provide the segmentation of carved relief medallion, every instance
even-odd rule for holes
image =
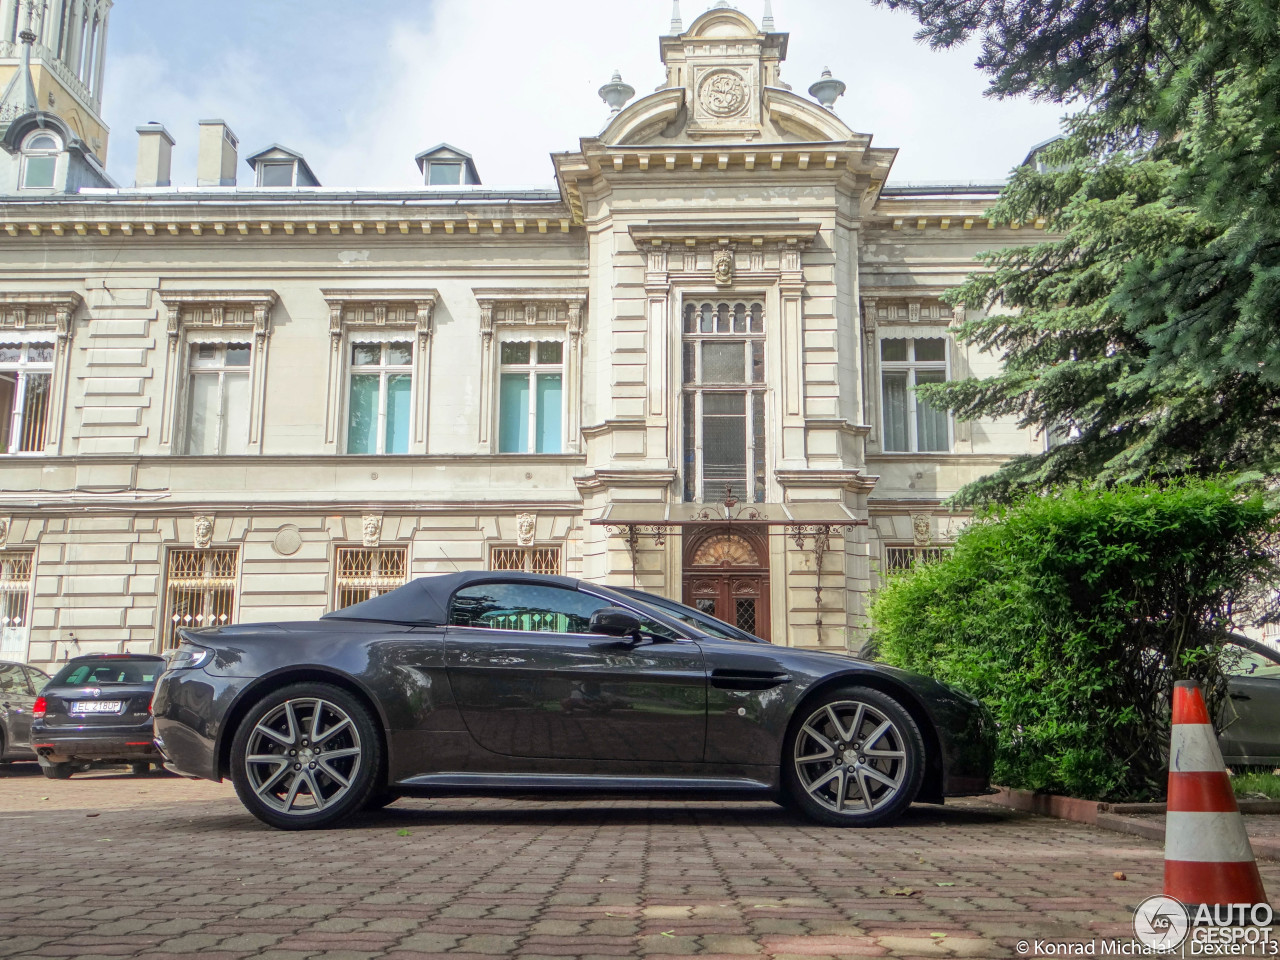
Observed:
[[[208,548],[212,542],[214,529],[212,517],[204,516],[197,516],[194,521],[193,534],[193,542],[195,547],[199,549]]]
[[[9,519],[0,519],[0,549],[7,545],[9,533]]]
[[[747,88],[741,76],[732,70],[723,69],[711,72],[703,80],[699,88],[699,102],[706,111],[714,117],[723,118],[735,117],[745,112],[747,105]]]
[[[380,515],[365,515],[362,519],[362,527],[363,545],[368,548],[377,547],[380,542],[383,521]]]
[[[517,544],[520,546],[532,546],[534,542],[536,525],[536,515],[525,513],[517,516]]]
[[[728,250],[722,249],[715,252],[713,264],[714,279],[717,285],[725,286],[733,284],[734,270],[734,260],[732,252]]]

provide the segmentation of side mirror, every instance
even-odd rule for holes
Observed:
[[[619,607],[611,606],[602,608],[594,612],[589,621],[588,632],[592,634],[639,639],[642,629],[642,624],[638,617],[629,611]]]

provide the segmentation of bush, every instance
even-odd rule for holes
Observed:
[[[884,661],[964,687],[990,705],[1000,727],[995,781],[1009,786],[1107,800],[1159,798],[1164,795],[1172,684],[1184,678],[1200,682],[1214,710],[1224,694],[1220,637],[1241,625],[1235,619],[1253,598],[1274,593],[1280,574],[1272,548],[1276,514],[1261,494],[1244,495],[1226,483],[1198,481],[1174,484],[1063,490],[985,513],[963,531],[948,556],[890,578],[872,602],[873,643]]]

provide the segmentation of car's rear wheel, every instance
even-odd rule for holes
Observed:
[[[142,776],[149,773],[151,766],[150,762],[134,762],[130,764],[131,772],[134,776]]]
[[[382,748],[375,721],[363,703],[349,692],[330,684],[299,683],[269,693],[251,707],[235,733],[231,754],[231,776],[238,795],[247,809],[262,821],[280,829],[311,829],[331,826],[362,809],[379,787]]]
[[[899,816],[917,795],[925,768],[925,747],[919,728],[909,713],[893,698],[875,689],[849,687],[831,691],[805,706],[789,737],[784,758],[784,779],[796,806],[810,818],[826,825],[860,827],[883,825]]]
[[[67,762],[41,764],[42,771],[45,777],[54,780],[65,780],[70,778],[75,769],[75,764]]]

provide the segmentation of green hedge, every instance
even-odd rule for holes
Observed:
[[[1198,481],[1164,486],[1125,486],[1104,490],[1067,489],[986,513],[964,529],[946,558],[891,577],[872,602],[873,646],[884,661],[964,687],[990,705],[1000,726],[996,781],[1012,787],[1059,792],[1094,799],[1150,799],[1164,795],[1170,695],[1175,679],[1196,679],[1206,688],[1213,709],[1223,695],[1221,652],[1213,640],[1241,625],[1234,619],[1249,599],[1274,594],[1280,575],[1271,547],[1276,515],[1261,494],[1244,495],[1227,483]]]

